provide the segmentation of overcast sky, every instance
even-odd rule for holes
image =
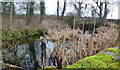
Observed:
[[[57,0],[45,0],[45,2],[46,4],[45,5],[46,6],[46,14],[48,14],[48,15],[55,15],[56,14]],[[110,6],[110,8],[111,9],[107,17],[109,19],[113,18],[113,19],[118,19],[118,6],[116,5],[116,6]],[[69,5],[69,4],[67,4],[67,9],[66,9],[66,12],[68,13],[68,12],[74,12],[75,11],[73,5]],[[85,1],[86,4],[91,4],[94,5],[94,3],[92,2],[92,0],[82,0]],[[64,3],[64,0],[60,0],[60,9],[62,11],[63,3]],[[88,13],[83,16],[86,16],[87,15],[87,16],[90,16],[89,12],[90,12],[88,8],[88,11],[84,11],[85,13]],[[66,0],[67,2],[72,1],[72,3],[79,1],[79,0]],[[28,0],[13,0],[15,1],[18,2],[18,1],[22,1],[23,2],[24,1],[24,2]],[[119,1],[119,0],[108,0],[111,1],[112,4],[112,1]],[[39,0],[33,0],[33,1],[38,1],[39,2]],[[0,1],[6,1],[6,0],[0,0]],[[104,1],[104,0],[103,1]],[[89,11],[89,12],[88,12]]]
[[[53,14],[56,13],[56,6],[58,5],[56,4],[57,0],[45,0],[46,1],[46,12],[47,14],[51,14],[51,15]],[[118,6],[117,5],[115,6],[110,7],[111,11],[109,13],[107,17],[108,19],[111,19],[112,18],[112,19],[118,19]],[[67,6],[67,11],[66,12],[70,11],[70,12],[73,12],[74,11],[73,6],[71,6],[69,5]],[[86,2],[85,3],[92,3],[93,4],[91,1],[91,0],[86,0]],[[63,4],[63,0],[60,0],[61,4],[62,4],[61,7],[62,7]],[[67,1],[70,1],[70,0],[67,0]],[[117,1],[117,0],[114,0],[114,1]],[[86,15],[88,15],[87,13]],[[77,0],[74,1],[77,1]],[[79,1],[79,0],[78,0]],[[84,1],[85,1],[85,0]],[[112,0],[111,1],[112,1]]]

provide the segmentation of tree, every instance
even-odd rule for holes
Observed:
[[[108,13],[109,13],[109,9],[107,7],[109,3],[110,2],[107,2],[105,1],[104,13],[103,18],[106,18]]]
[[[105,19],[106,19],[109,12],[108,6],[109,2],[105,0],[104,1],[100,0],[93,0],[96,5],[97,6],[91,5],[91,14],[93,18],[95,14],[96,15],[99,17],[99,23],[102,23],[100,25],[104,23]]]
[[[78,4],[78,8],[76,4],[74,4],[74,6],[77,11],[79,17],[83,16],[82,15],[82,7],[83,9],[82,4],[84,3],[79,1]]]
[[[91,13],[92,17],[94,17],[96,13],[96,9],[92,6],[91,7]]]
[[[45,13],[45,0],[42,0],[42,2],[40,2],[40,23],[41,23],[44,17]]]
[[[13,6],[14,8],[14,3],[12,2],[10,2],[10,23],[12,23],[13,19],[13,11],[14,13],[13,8],[14,10]]]
[[[57,15],[59,19],[59,0],[57,2]]]
[[[62,13],[61,17],[61,21],[62,20],[65,13],[66,7],[66,0],[64,0],[64,4]]]
[[[14,2],[1,2],[2,7],[2,11],[3,23],[5,22],[3,21],[9,20],[10,23],[8,23],[6,26],[5,24],[6,28],[6,29],[10,29],[10,25],[11,23],[12,25],[13,19],[14,14],[15,16],[15,11]],[[7,17],[7,15],[8,15],[8,16]]]
[[[8,14],[9,10],[9,6],[8,8],[9,2],[3,2],[1,3],[2,5],[2,11],[3,9],[2,13],[3,15]]]
[[[96,12],[100,19],[105,19],[106,18],[109,11],[109,9],[107,7],[109,3],[109,2],[105,0],[105,1],[102,2],[101,0],[99,1],[100,0],[95,1],[95,0],[94,1],[97,6],[97,8],[95,12]],[[97,11],[98,8],[98,13]]]
[[[28,25],[28,24],[32,18],[32,17],[34,14],[34,2],[28,2],[27,5],[27,11],[26,15],[27,17],[27,21],[26,25]]]

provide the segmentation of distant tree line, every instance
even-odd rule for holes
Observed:
[[[71,0],[71,3],[66,0],[62,1],[64,2],[62,7],[60,4],[60,0],[56,0],[57,2],[57,7],[56,11],[58,18],[62,20],[64,15],[65,15],[66,9],[68,4],[71,4],[74,8],[75,10],[74,11],[76,11],[78,16],[81,17],[83,17],[84,13],[85,15],[84,11],[89,7],[87,6],[90,6],[90,10],[87,11],[91,12],[91,17],[97,17],[101,19],[102,20],[106,19],[109,12],[110,12],[110,8],[109,10],[108,5],[110,4],[108,0],[107,1],[105,0],[106,1],[96,0],[91,0],[93,1],[95,5],[89,4],[85,4],[84,0],[74,1],[76,0]],[[16,6],[19,6],[20,10],[18,11],[25,10],[26,10],[26,14],[27,20],[26,24],[27,26],[32,19],[32,17],[34,14],[35,9],[39,10],[40,12],[40,23],[41,23],[43,19],[45,14],[46,14],[45,11],[46,7],[45,9],[45,0],[40,0],[39,2],[41,3],[35,2],[16,2],[18,3],[12,2],[0,2],[0,3],[2,6],[2,12],[0,12],[4,15],[2,16],[7,15],[9,15],[10,23],[12,23],[14,15],[16,15]],[[21,4],[21,6],[18,5]],[[76,12],[72,13],[74,14]],[[50,7],[52,7],[51,5]],[[59,15],[61,14],[61,16]],[[60,9],[61,8],[63,9]],[[60,12],[61,10],[61,13]]]

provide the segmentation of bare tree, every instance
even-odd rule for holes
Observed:
[[[14,3],[12,1],[10,4],[10,23],[12,23],[13,19],[13,9]]]
[[[59,19],[59,0],[57,2],[57,15]]]
[[[91,6],[91,13],[92,17],[95,17],[96,11],[95,7],[93,6]]]
[[[6,28],[6,29],[10,29],[10,25],[12,23],[13,19],[13,15],[15,14],[14,3],[15,2],[1,2],[2,7],[2,11],[3,23],[7,20],[9,20],[10,23],[9,22],[6,26],[5,24]],[[9,16],[6,16],[7,15]]]
[[[61,21],[62,20],[65,13],[66,7],[66,0],[64,0],[64,4],[62,13],[61,17]]]
[[[100,19],[101,18],[105,19],[106,18],[109,11],[108,6],[109,2],[105,0],[106,1],[100,1],[102,0],[98,1],[100,0],[94,0],[94,1],[97,6],[97,8],[95,12],[96,12]],[[93,7],[94,7],[94,6],[93,5]],[[98,10],[98,11],[97,12],[97,10]]]
[[[45,13],[45,0],[42,0],[42,2],[40,2],[40,23],[41,23],[44,17]]]
[[[32,17],[34,14],[34,2],[28,2],[27,5],[27,11],[26,15],[27,17],[27,21],[26,25],[28,25],[28,24],[32,18]]]
[[[79,16],[80,18],[82,15],[82,9],[83,7],[82,6],[83,2],[82,1],[80,2],[79,0],[78,4],[78,8],[76,4],[74,4],[75,9],[76,9]]]

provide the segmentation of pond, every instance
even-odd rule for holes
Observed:
[[[18,63],[17,64],[18,66],[28,69],[34,68],[38,68],[38,69],[43,67],[50,66],[57,66],[57,60],[55,58],[51,58],[50,56],[52,53],[54,49],[54,43],[50,41],[45,41],[43,42],[39,40],[38,41],[34,41],[34,49],[31,49],[35,51],[34,54],[35,54],[34,56],[30,49],[30,47],[31,45],[27,43],[23,43],[23,44],[17,46],[16,49],[14,49],[16,52],[16,54],[8,51],[7,49],[3,49],[3,55],[5,55],[4,59],[3,59],[5,63],[14,64]],[[72,43],[72,41],[67,41],[66,43],[66,47],[70,46]],[[16,60],[12,57],[16,56],[17,54],[17,58]],[[12,58],[14,59],[11,59]]]
[[[46,60],[45,64],[46,63],[45,67],[46,66],[52,65],[51,60],[50,62],[49,55],[48,54],[52,53],[54,46],[53,47],[54,44],[52,42],[48,41],[49,42],[44,42],[46,46],[46,48],[44,51],[41,47],[42,44],[41,41],[35,41],[34,44],[35,51],[36,59],[34,59],[30,50],[30,45],[26,43],[21,45],[18,45],[17,48],[17,55],[19,59],[18,58],[19,62],[18,64],[20,67],[27,68],[31,68],[29,69],[34,68],[35,61],[36,62],[38,62],[38,67],[42,67],[43,63],[42,58],[43,54],[42,56],[43,52],[47,53],[43,55],[45,55],[45,60],[46,58],[45,62]],[[5,54],[5,55],[10,57],[14,56],[13,53],[11,53],[4,49],[3,54]],[[15,61],[8,58],[5,58],[4,62],[5,61],[13,62]]]

